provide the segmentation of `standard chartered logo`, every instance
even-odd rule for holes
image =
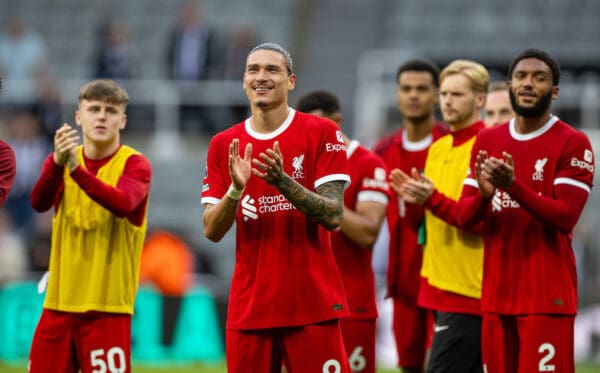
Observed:
[[[258,215],[256,214],[257,210],[256,206],[254,206],[255,201],[248,195],[246,195],[242,200],[242,209],[243,219],[245,222],[251,219],[255,220],[258,219]]]
[[[508,208],[518,208],[521,206],[514,200],[513,200],[509,194],[496,188],[496,191],[491,201],[492,205],[492,211],[501,211]]]
[[[296,209],[290,201],[282,195],[262,196],[256,200],[247,195],[241,201],[243,220],[246,222],[250,220],[257,220],[259,216],[268,214],[288,211]]]

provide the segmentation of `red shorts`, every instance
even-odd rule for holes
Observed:
[[[96,312],[78,313],[62,312],[44,309],[35,331],[30,353],[29,373],[76,373],[80,370],[84,373],[98,372],[117,373],[129,373],[131,369],[130,358],[131,334],[131,315]]]
[[[431,347],[433,332],[435,321],[432,311],[420,307],[413,303],[413,304],[394,298],[393,327],[400,367],[409,368],[420,368],[424,366],[425,355],[427,350]]]
[[[574,323],[575,317],[570,315],[533,315],[515,316],[484,313],[482,328],[482,358],[485,372],[490,373],[525,372],[552,372],[571,373],[575,372],[574,357]]]
[[[351,373],[344,347],[338,320],[331,320],[326,322],[298,327],[279,328],[255,330],[226,330],[226,349],[227,371],[231,373],[247,373],[250,369],[255,372],[280,373],[284,362],[288,373],[316,372],[339,373]]]
[[[350,366],[353,372],[370,373],[376,373],[375,339],[376,333],[376,319],[358,319],[344,318],[340,320],[343,339]]]

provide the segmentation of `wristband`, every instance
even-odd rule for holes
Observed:
[[[239,190],[235,188],[233,184],[230,184],[230,185],[227,191],[226,196],[233,200],[237,200],[236,201],[240,199],[243,193],[244,189]]]

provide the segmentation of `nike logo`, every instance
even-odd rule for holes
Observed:
[[[449,329],[449,325],[435,325],[434,330],[435,333],[443,331]]]

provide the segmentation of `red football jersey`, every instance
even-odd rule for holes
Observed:
[[[482,297],[482,311],[506,314],[575,314],[577,309],[577,281],[574,255],[571,246],[572,228],[564,229],[551,221],[562,221],[565,217],[554,217],[555,211],[546,207],[551,203],[556,203],[557,195],[585,194],[580,206],[567,206],[572,212],[573,225],[581,212],[584,202],[592,187],[594,163],[592,148],[586,135],[553,116],[543,127],[532,133],[523,135],[516,131],[514,118],[509,123],[481,131],[474,145],[471,160],[471,170],[474,170],[474,159],[480,149],[486,150],[488,155],[502,159],[503,150],[511,155],[514,162],[515,182],[506,190],[497,189],[490,202],[484,216],[484,263]],[[476,182],[471,174],[465,184],[465,188],[475,189]]]
[[[340,274],[331,249],[330,232],[300,212],[275,188],[256,176],[251,176],[241,198],[236,218],[236,260],[230,292],[227,329],[255,329],[312,324],[321,321],[343,317],[349,314]],[[249,119],[216,135],[210,142],[207,158],[207,166],[202,195],[202,203],[217,203],[225,194],[231,182],[228,165],[229,145],[235,138],[239,139],[241,153],[248,142],[253,144],[253,159],[278,141],[283,155],[283,169],[288,175],[311,191],[315,191],[318,186],[331,181],[350,181],[347,169],[346,151],[343,134],[333,122],[315,116],[297,112],[290,108],[288,117],[277,130],[269,134],[259,133],[252,130]]]
[[[331,240],[335,258],[341,274],[352,318],[362,319],[377,318],[377,313],[374,278],[371,264],[372,250],[359,246],[342,232],[332,232]],[[377,202],[387,205],[389,198],[389,186],[387,180],[387,172],[384,162],[376,155],[356,141],[351,141],[347,149],[349,170],[351,182],[344,195],[344,205],[354,211],[357,203],[366,201]]]
[[[390,200],[386,216],[390,237],[387,279],[388,287],[388,295],[404,299],[416,303],[419,288],[422,259],[421,245],[418,244],[418,231],[424,216],[424,208],[416,204],[408,204],[396,196]],[[446,126],[438,122],[434,127],[431,134],[419,142],[408,142],[405,130],[401,129],[389,137],[383,139],[375,146],[375,152],[382,157],[389,171],[397,168],[408,174],[413,167],[423,170],[429,147],[433,141],[446,134],[448,130]]]

